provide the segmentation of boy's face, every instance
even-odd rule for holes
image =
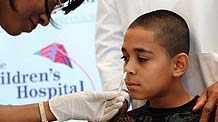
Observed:
[[[125,62],[124,65],[124,69],[127,73],[126,82],[126,84],[131,96],[132,97],[136,99],[147,99],[156,97],[160,97],[168,92],[173,80],[172,79],[172,69],[173,69],[170,58],[167,54],[166,49],[158,44],[157,41],[154,41],[154,33],[155,32],[146,30],[140,27],[134,27],[136,28],[129,29],[126,34],[124,40],[123,46],[122,48],[123,58]]]

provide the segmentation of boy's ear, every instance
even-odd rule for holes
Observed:
[[[173,57],[172,61],[174,62],[172,62],[173,68],[173,76],[175,77],[179,77],[183,75],[188,67],[189,63],[189,59],[187,54],[185,53],[181,53],[177,54],[177,55]]]

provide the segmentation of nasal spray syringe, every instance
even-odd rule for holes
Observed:
[[[127,72],[124,72],[121,80],[120,85],[118,89],[118,93],[120,94],[122,89],[125,82]]]

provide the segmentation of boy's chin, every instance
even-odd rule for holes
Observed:
[[[148,99],[146,97],[141,95],[140,93],[140,95],[136,93],[130,93],[132,92],[129,93],[131,97],[132,98],[136,100],[143,100]]]

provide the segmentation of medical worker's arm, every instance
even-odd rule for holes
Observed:
[[[218,53],[214,53],[216,52],[212,53],[207,53],[203,54],[203,58],[206,68],[205,68],[210,76],[208,76],[211,81],[214,82],[213,84],[209,86],[206,90],[203,91],[196,104],[193,109],[193,111],[196,111],[202,108],[203,108],[202,114],[201,117],[200,122],[208,122],[209,119],[212,111],[216,110],[215,122],[218,122]]]
[[[200,121],[201,122],[208,122],[211,116],[212,111],[216,110],[216,114],[215,119],[217,120],[213,122],[218,122],[218,107],[217,109],[218,105],[218,84],[217,82],[215,83],[210,86],[205,90],[203,92],[197,101],[196,105],[194,106],[193,111],[195,112],[201,109],[202,107],[203,109],[201,116]]]
[[[39,112],[39,109],[38,104],[30,104],[28,105],[19,105],[15,106],[7,105],[1,105],[0,108],[0,121],[3,122],[40,122],[41,120]],[[48,102],[44,102],[44,106],[48,120],[55,120],[55,118],[49,109]]]
[[[121,48],[123,41],[123,30],[121,26],[121,21],[116,8],[116,3],[115,5],[114,0],[99,0],[97,5],[98,11],[97,9],[96,28],[96,53],[97,67],[100,74],[100,77],[102,85],[104,91],[117,91],[120,84],[123,72],[123,62],[121,59],[122,54],[121,53]],[[127,89],[123,90],[127,92]],[[127,108],[126,108],[122,110],[127,110]]]
[[[98,6],[96,22],[96,53],[97,65],[100,75],[101,81],[103,88],[104,91],[110,91],[117,90],[119,86],[121,79],[123,71],[123,63],[121,59],[121,49],[123,37],[122,35],[123,31],[120,25],[121,25],[120,22],[118,13],[115,8],[113,8],[115,3],[113,1],[115,0],[102,0],[98,1]]]
[[[48,121],[52,121],[57,120],[61,122],[72,119],[80,120],[99,121],[106,121],[112,118],[118,111],[122,105],[122,104],[124,100],[124,96],[126,96],[127,95],[123,93],[119,96],[118,93],[112,92],[103,92],[87,91],[85,92],[80,92],[56,97],[46,102],[44,102],[44,107],[45,115]],[[41,119],[39,109],[39,104],[29,104],[29,105],[7,106],[0,106],[0,121],[5,122],[41,122]]]

